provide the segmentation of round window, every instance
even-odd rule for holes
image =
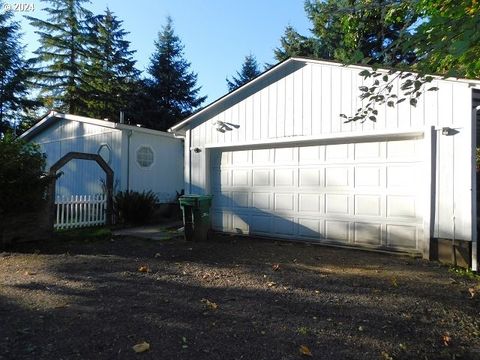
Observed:
[[[140,167],[150,167],[153,163],[154,159],[154,155],[153,151],[150,147],[146,146],[141,146],[137,151],[137,162]]]

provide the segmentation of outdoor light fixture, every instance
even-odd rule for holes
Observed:
[[[196,153],[200,153],[201,151],[201,149],[197,147],[192,150]]]
[[[441,130],[442,135],[449,136],[457,134],[459,131],[453,128],[447,127],[443,127]]]

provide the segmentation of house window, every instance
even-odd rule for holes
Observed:
[[[154,153],[151,147],[147,146],[142,146],[138,148],[137,153],[137,162],[140,167],[147,168],[151,166],[153,164],[154,160]]]

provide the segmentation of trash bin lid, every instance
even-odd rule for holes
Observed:
[[[183,195],[179,197],[179,202],[181,206],[203,206],[207,205],[209,206],[213,197],[212,195],[205,195],[189,194],[187,195]]]

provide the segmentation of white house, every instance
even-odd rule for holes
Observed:
[[[99,155],[104,159],[114,172],[114,190],[152,191],[157,194],[160,202],[169,202],[175,199],[176,193],[181,191],[184,185],[183,174],[183,141],[168,133],[125,124],[54,112],[51,112],[20,137],[24,139],[38,144],[47,156],[47,170],[56,162],[69,152],[80,152]],[[93,195],[102,193],[105,174],[95,161],[77,160],[69,161],[61,170],[63,174],[56,182],[56,194],[68,196],[73,195]]]
[[[221,231],[371,248],[405,251],[431,256],[432,246],[437,239],[464,241],[471,249],[472,268],[477,266],[476,193],[475,155],[476,141],[476,108],[479,104],[480,81],[436,78],[432,83],[440,90],[423,92],[414,108],[406,102],[393,107],[378,106],[378,121],[345,123],[340,114],[353,114],[361,106],[359,86],[365,85],[360,73],[365,67],[301,58],[291,58],[267,71],[255,79],[211,104],[170,129],[176,136],[185,136],[185,189],[187,193],[213,194],[212,220],[214,229]],[[398,89],[398,80],[393,87]]]

